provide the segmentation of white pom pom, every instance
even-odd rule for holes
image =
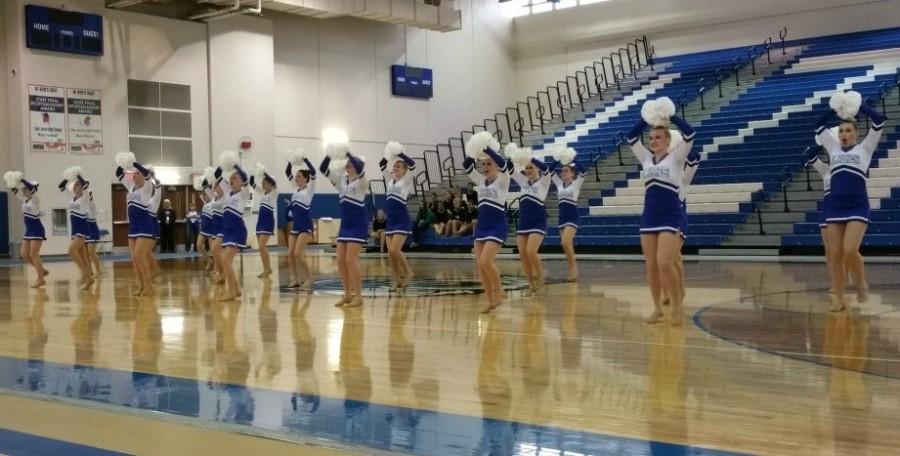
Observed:
[[[223,151],[219,157],[219,166],[222,168],[223,172],[232,170],[238,165],[239,161],[239,156],[236,152],[232,151]]]
[[[200,192],[203,190],[203,186],[202,179],[199,179],[194,181],[193,186],[194,190]]]
[[[645,122],[652,126],[664,126],[668,125],[670,119],[675,113],[675,106],[671,99],[667,97],[662,97],[655,100],[649,100],[644,103],[641,110],[641,115]]]
[[[838,91],[833,95],[829,101],[829,105],[837,114],[842,120],[852,120],[857,114],[862,102],[862,97],[859,92],[853,91],[842,92]]]
[[[214,185],[216,181],[215,174],[215,168],[209,166],[204,169],[203,174],[204,178],[207,182],[210,185]]]
[[[7,188],[11,190],[18,188],[22,181],[24,176],[22,172],[18,171],[9,171],[4,174],[4,179],[6,183]]]
[[[390,162],[396,161],[399,157],[400,154],[405,153],[405,150],[403,145],[395,141],[391,141],[386,144],[384,152],[384,159]]]
[[[304,160],[307,156],[306,152],[303,148],[298,148],[288,152],[288,161],[294,166],[300,166],[305,164]]]
[[[532,160],[533,154],[531,148],[520,148],[516,147],[515,149],[510,151],[509,159],[512,161],[515,166],[519,168],[524,168]]]
[[[73,166],[66,169],[63,173],[63,178],[66,180],[71,182],[77,180],[81,173],[82,169],[78,166]]]
[[[513,142],[509,142],[503,149],[503,156],[508,159],[511,159],[515,153],[519,150],[518,144],[517,144]]]
[[[330,143],[326,144],[325,149],[325,154],[334,160],[341,160],[346,159],[346,156],[349,151],[349,143],[335,142],[337,143]]]
[[[496,152],[500,152],[500,145],[496,138],[491,133],[484,131],[476,134],[471,137],[466,144],[465,151],[468,157],[476,160],[481,159],[486,157],[484,151],[489,148]]]
[[[339,158],[337,159],[332,159],[329,166],[330,172],[335,173],[339,173],[344,172],[348,161],[346,158]]]
[[[256,163],[252,171],[252,175],[256,178],[255,179],[260,185],[266,174],[267,169],[264,165],[260,163]]]
[[[120,152],[116,154],[115,159],[116,165],[125,169],[131,169],[133,166],[133,164],[136,160],[135,155],[131,152]]]
[[[568,147],[570,148],[560,148],[555,150],[553,154],[554,160],[560,163],[564,166],[566,166],[574,162],[577,153],[574,148]]]

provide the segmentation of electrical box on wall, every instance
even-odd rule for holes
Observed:
[[[432,69],[412,67],[401,65],[392,65],[391,69],[392,79],[392,95],[399,96],[429,99],[433,97],[433,76]]]
[[[35,5],[25,5],[26,27],[26,44],[28,48],[71,53],[98,56],[103,55],[103,16],[62,10]]]

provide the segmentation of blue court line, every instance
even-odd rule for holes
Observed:
[[[324,397],[317,394],[302,394],[153,374],[7,357],[0,357],[0,388],[44,396],[68,398],[194,418],[201,424],[229,423],[246,426],[249,433],[279,434],[288,438],[323,439],[341,444],[430,456],[467,455],[484,455],[497,456],[538,453],[542,450],[557,454],[580,455],[606,455],[615,454],[672,456],[679,455],[712,456],[737,454],[698,447],[521,423],[510,420],[485,418],[372,403],[365,401]],[[511,408],[509,390],[492,388],[479,397],[485,410],[494,415],[508,414]],[[359,367],[344,372],[345,382],[358,384],[353,388],[365,390],[366,378],[371,386],[369,368]],[[313,376],[333,374],[309,370],[300,373],[307,385],[317,384]]]
[[[0,429],[0,454],[5,454],[9,456],[58,456],[62,455],[69,456],[121,456],[126,454],[82,445],[4,429]]]

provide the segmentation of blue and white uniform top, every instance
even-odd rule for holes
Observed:
[[[89,224],[88,219],[90,203],[90,194],[86,189],[80,197],[73,194],[68,204],[68,208],[70,216],[71,232],[71,238],[79,237],[87,239],[89,232]]]
[[[810,147],[810,153],[807,157],[806,165],[814,168],[821,177],[823,181],[823,197],[819,225],[820,228],[826,228],[829,215],[830,185],[831,176],[828,164],[821,161],[818,156],[819,145]]]
[[[38,196],[35,192],[29,197],[25,197],[21,190],[13,192],[22,202],[22,209],[25,227],[25,232],[23,236],[23,240],[46,240],[45,231],[40,218],[42,214],[40,206],[40,201]]]
[[[313,233],[314,229],[310,212],[311,210],[311,205],[315,195],[317,173],[315,168],[309,160],[304,158],[309,177],[305,187],[301,188],[296,184],[295,177],[291,163],[287,163],[286,176],[295,188],[292,194],[288,211],[291,216],[292,224],[291,234],[296,235],[303,233]]]
[[[399,179],[395,179],[391,168],[393,164],[384,159],[380,161],[379,165],[384,176],[386,188],[386,201],[385,205],[387,221],[385,235],[392,235],[398,234],[407,235],[411,234],[411,224],[407,205],[409,196],[414,190],[414,177],[412,173],[416,166],[416,162],[405,154],[400,154],[397,160],[401,160],[407,165],[407,173]]]
[[[215,237],[216,234],[213,228],[213,209],[214,201],[209,197],[209,193],[206,194],[208,198],[201,208],[201,225],[200,234],[207,237]]]
[[[585,180],[585,172],[575,163],[566,166],[571,166],[577,175],[567,186],[559,174],[561,169],[551,174],[551,180],[557,189],[559,216],[559,228],[570,226],[579,229],[579,224],[578,203],[581,187]]]
[[[642,120],[630,131],[628,141],[636,158],[641,164],[643,169],[642,176],[645,187],[644,209],[641,218],[640,233],[653,233],[666,232],[679,233],[683,224],[684,210],[681,199],[686,159],[693,145],[694,131],[686,122],[674,115],[671,120],[681,129],[683,141],[670,149],[659,161],[640,141],[642,133],[647,124]]]
[[[533,181],[528,179],[523,171],[516,171],[512,173],[511,177],[521,188],[519,200],[519,220],[516,234],[539,234],[546,235],[547,223],[545,201],[552,183],[551,174],[548,165],[533,157],[530,163],[539,170],[539,177]]]
[[[250,197],[250,191],[248,185],[243,185],[240,190],[235,191],[224,178],[218,182],[224,193],[221,199],[222,213],[222,219],[223,247],[230,247],[247,248],[247,230],[243,218],[243,213],[248,201]]]
[[[358,174],[356,178],[351,181],[344,168],[333,173],[329,167],[331,158],[326,156],[319,168],[338,190],[341,210],[341,219],[337,242],[349,242],[366,244],[367,240],[369,219],[365,205],[365,200],[368,190],[367,180],[365,176],[364,163],[352,155],[347,153],[348,160]]]
[[[872,158],[880,140],[885,122],[884,116],[863,103],[859,111],[867,114],[872,121],[870,130],[863,141],[852,147],[844,149],[838,139],[828,131],[825,124],[835,113],[830,111],[817,122],[816,136],[829,155],[830,160],[829,167],[830,180],[829,185],[829,213],[826,223],[844,223],[855,221],[869,222],[869,204],[867,188],[868,173]]]
[[[490,149],[485,149],[485,153],[496,163],[500,171],[494,179],[489,181],[477,170],[475,161],[467,157],[463,164],[466,172],[471,181],[476,184],[476,191],[478,195],[477,214],[478,222],[475,229],[475,241],[483,242],[490,241],[503,244],[505,240],[507,231],[506,203],[508,196],[510,180],[513,169],[512,162],[504,158],[498,153]]]
[[[120,167],[116,173],[119,180],[128,191],[127,198],[127,208],[129,224],[129,238],[139,238],[141,237],[150,238],[154,237],[156,216],[151,207],[151,202],[154,192],[154,186],[152,182],[149,178],[149,171],[142,167],[138,167],[138,172],[145,176],[146,180],[144,184],[140,187],[136,186],[133,180],[125,178],[126,174]]]
[[[273,189],[267,193],[261,185],[256,185],[251,177],[251,185],[255,191],[258,198],[258,209],[256,229],[256,235],[264,234],[273,235],[275,228],[275,211],[278,194],[276,189]]]
[[[91,190],[86,190],[88,197],[88,206],[87,227],[88,229],[86,241],[89,243],[96,243],[100,241],[99,227],[97,223],[97,209],[93,194]]]
[[[680,235],[685,239],[688,227],[687,202],[687,193],[694,177],[701,162],[701,155],[692,149],[688,154],[686,160],[682,180],[682,185],[680,191],[679,197],[682,203],[682,208],[683,212],[682,223],[680,227]]]

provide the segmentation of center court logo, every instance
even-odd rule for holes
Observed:
[[[403,293],[407,296],[432,296],[471,295],[483,293],[480,282],[471,280],[452,280],[429,277],[415,277],[406,289],[398,292],[391,290],[392,281],[389,276],[364,278],[362,286],[364,296],[371,297],[389,296],[391,294]],[[340,279],[335,278],[315,280],[313,287],[314,293],[328,295],[343,295]],[[501,282],[504,290],[511,291],[525,289],[529,283],[522,278],[511,276],[501,276]],[[282,287],[281,291],[288,292],[292,290]]]

